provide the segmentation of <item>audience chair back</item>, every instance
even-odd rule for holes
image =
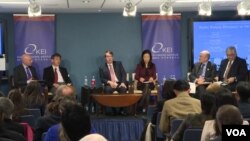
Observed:
[[[28,123],[30,126],[34,128],[35,123],[35,119],[33,115],[22,115],[24,116],[19,116],[20,121],[23,122]]]
[[[41,141],[45,141],[45,139],[47,132],[45,132],[42,134]]]
[[[160,111],[157,115],[157,118],[155,131],[156,133],[155,132],[156,138],[156,140],[162,140],[166,137],[164,135],[160,130],[159,125],[160,123],[161,113]]]
[[[40,116],[41,118],[41,110],[39,109],[34,108],[34,109],[25,108],[25,112],[26,110],[28,114],[29,112],[29,114],[34,116],[35,122]]]
[[[183,140],[184,141],[200,141],[201,139],[202,129],[195,129],[189,128],[191,129],[186,129],[184,133]]]

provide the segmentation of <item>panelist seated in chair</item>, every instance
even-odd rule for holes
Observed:
[[[198,63],[194,64],[194,66],[191,73],[189,77],[190,81],[195,83],[197,84],[195,97],[198,98],[200,98],[201,94],[203,94],[205,91],[207,85],[204,85],[205,82],[212,82],[214,78],[216,75],[216,65],[209,61],[210,55],[210,53],[206,50],[200,52],[199,61]]]
[[[148,105],[150,94],[152,89],[153,90],[155,88],[156,76],[156,69],[155,65],[152,61],[152,55],[150,51],[151,50],[145,50],[142,52],[141,59],[141,60],[139,64],[137,64],[135,78],[135,86],[138,88],[134,88],[143,91],[143,96],[141,100],[139,105]]]
[[[56,53],[51,56],[51,61],[52,65],[44,69],[43,75],[43,79],[45,80],[48,87],[48,90],[52,92],[56,92],[54,91],[62,84],[71,85],[71,79],[70,79],[66,68],[60,66],[61,60],[61,55],[58,53]]]
[[[226,49],[226,54],[227,58],[222,60],[220,64],[220,69],[219,67],[218,75],[216,78],[216,80],[225,82],[223,84],[224,86],[232,91],[234,91],[236,90],[236,86],[239,81],[246,81],[248,76],[248,73],[246,60],[241,58],[237,56],[237,52],[235,47],[233,46],[231,46]]]
[[[21,88],[22,93],[29,82],[30,83],[32,80],[36,80],[38,79],[35,67],[32,66],[32,63],[33,61],[31,56],[27,54],[23,54],[21,57],[21,59],[22,63],[14,68],[13,75],[14,83],[15,87],[20,88]]]
[[[104,93],[111,94],[115,91],[116,91],[119,93],[126,93],[127,89],[126,82],[126,72],[121,62],[119,61],[113,61],[113,52],[109,50],[107,51],[106,51],[104,56],[106,63],[99,67],[99,73],[101,82],[104,84]]]

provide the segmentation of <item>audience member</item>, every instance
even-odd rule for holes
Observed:
[[[42,92],[42,89],[40,83],[36,81],[33,81],[29,83],[25,89],[24,94],[24,98],[25,108],[36,108],[41,110],[41,114],[43,115],[44,113],[46,102],[45,103],[45,98]]]
[[[189,83],[187,81],[181,80],[177,80],[174,85],[173,88],[175,93],[177,97],[166,101],[164,104],[160,120],[160,129],[163,133],[167,133],[169,132],[170,120],[172,120],[174,118],[179,118],[183,119],[183,118],[187,117],[188,114],[195,113],[201,113],[201,105],[200,100],[193,98],[189,95],[190,89]]]
[[[201,96],[201,95],[205,93],[205,91],[207,84],[203,84],[206,82],[213,82],[214,79],[216,75],[216,65],[213,63],[209,61],[210,55],[209,51],[205,50],[200,52],[199,62],[195,64],[189,77],[190,81],[196,83],[197,85],[196,90],[195,97],[199,99]]]
[[[4,97],[0,97],[0,140],[2,140],[2,138],[10,139],[16,141],[25,141],[24,134],[24,127],[21,125],[12,121],[11,118],[12,113],[14,109],[14,105],[9,99]]]
[[[57,88],[62,84],[69,85],[71,85],[71,79],[69,77],[69,73],[68,75],[67,69],[61,66],[60,67],[61,61],[61,55],[58,53],[56,53],[51,56],[51,61],[52,65],[44,69],[43,76],[43,81],[44,79],[48,87],[49,91],[53,92],[54,93]]]
[[[237,84],[236,91],[239,97],[239,103],[238,101],[239,106],[239,110],[240,110],[244,118],[250,118],[250,104],[249,100],[250,94],[250,83],[248,82],[242,82],[244,81],[240,82]]]
[[[65,102],[72,100],[72,102],[76,102],[76,98],[75,100],[74,97],[66,96],[55,96],[52,101],[52,102],[47,105],[46,114],[42,117],[38,118],[38,119],[35,124],[34,131],[35,135],[34,137],[34,141],[41,141],[42,134],[47,131],[50,127],[59,123],[60,121],[61,123],[61,112],[59,111],[62,111],[65,104]]]
[[[235,91],[237,82],[241,81],[245,81],[248,75],[247,74],[248,70],[247,67],[246,60],[241,58],[237,56],[236,48],[233,46],[231,46],[227,48],[226,51],[227,58],[221,61],[220,67],[218,72],[218,76],[216,79],[220,81],[223,81],[226,85],[225,87],[229,88],[231,91]]]
[[[221,106],[218,110],[216,114],[216,122],[219,129],[218,133],[216,133],[217,137],[217,138],[221,138],[222,129],[222,125],[240,125],[244,124],[242,115],[238,108],[232,105],[225,105]],[[218,141],[218,139],[215,140]]]
[[[27,112],[25,110],[25,106],[21,91],[18,89],[13,89],[11,90],[10,90],[8,94],[8,98],[13,102],[14,106],[14,110],[12,115],[12,119],[15,121],[19,122],[20,120],[19,121],[19,116],[22,116],[27,114]]]
[[[231,104],[229,105],[233,105],[237,107],[238,105],[236,98],[234,97],[229,89],[222,87],[221,87],[215,95],[216,97],[216,106],[214,111],[213,112],[213,119],[215,119],[216,115],[216,113],[221,106]],[[216,120],[207,120],[204,125],[201,138],[201,141],[208,141],[213,140],[217,137],[218,129],[219,131],[217,124],[216,125]]]
[[[75,141],[79,140],[84,136],[91,133],[91,125],[90,118],[88,114],[83,107],[79,104],[75,102],[69,101],[70,102],[65,102],[64,105],[61,110],[61,123],[53,126],[50,128],[49,129],[46,136],[45,141]]]
[[[64,85],[60,85],[57,89],[55,93],[55,96],[70,96],[75,97],[76,93],[75,95],[75,90],[73,86]]]
[[[79,140],[82,141],[108,141],[105,137],[99,134],[95,134],[97,133],[93,134],[90,134],[85,136],[81,139]]]
[[[32,66],[32,58],[31,56],[27,54],[23,54],[21,58],[22,63],[14,68],[13,74],[14,84],[16,88],[21,88],[22,93],[29,82],[30,83],[32,80],[36,80],[38,79],[35,67]]]
[[[205,94],[201,95],[201,97],[200,102],[201,100],[201,105],[202,113],[193,114],[189,114],[181,124],[174,134],[172,138],[172,140],[177,141],[182,141],[183,135],[184,135],[184,131],[188,128],[201,128],[203,127],[206,120],[211,120],[212,118],[212,114],[213,110],[215,107],[215,103],[216,99],[214,93],[206,92]]]
[[[207,92],[216,93],[217,93],[217,92],[220,88],[221,87],[220,84],[219,84],[215,82],[216,83],[213,83],[209,84],[207,88],[206,89]]]
[[[140,64],[139,62],[139,65],[138,63],[135,72],[135,81],[134,81],[136,88],[134,89],[138,89],[143,91],[143,95],[139,102],[138,106],[146,108],[145,107],[148,105],[151,91],[152,90],[155,88],[156,78],[156,69],[155,65],[152,61],[152,55],[150,51],[151,50],[145,50],[142,52]]]

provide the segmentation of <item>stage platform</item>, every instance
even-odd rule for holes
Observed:
[[[96,116],[92,115],[91,118],[92,126],[96,131],[96,132],[101,134],[105,136],[109,141],[139,141],[140,139],[141,134],[143,131],[145,124],[146,126],[147,121],[147,117],[143,116],[112,116],[100,115]]]

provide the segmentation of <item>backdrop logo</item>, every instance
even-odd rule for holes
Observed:
[[[171,47],[167,47],[162,44],[164,43],[158,42],[154,43],[154,45],[152,47],[151,51],[154,53],[172,53],[173,52],[173,48]]]
[[[46,49],[39,49],[37,45],[35,44],[28,44],[24,51],[26,54],[30,54],[41,55],[46,55],[46,51],[47,53]]]

